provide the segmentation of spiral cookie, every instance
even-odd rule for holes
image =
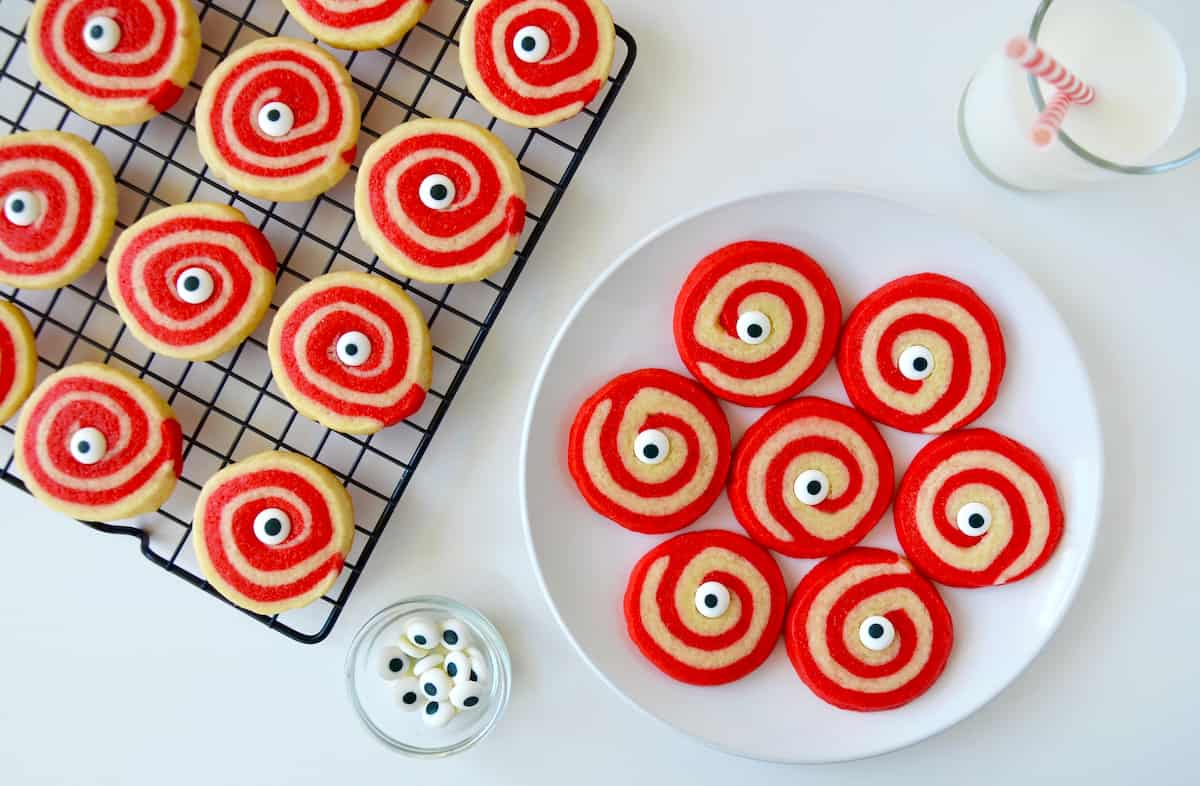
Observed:
[[[365,50],[387,46],[397,41],[414,26],[427,10],[432,0],[282,0],[292,18],[313,36],[332,46],[344,49]]]
[[[863,539],[884,514],[891,500],[894,479],[892,455],[876,428],[856,410],[825,399],[806,397],[773,408],[747,430],[735,453],[728,492],[733,512],[751,537],[761,544],[791,557],[822,557],[842,551]]]
[[[30,396],[17,423],[15,459],[21,477],[32,494],[46,506],[84,521],[112,521],[154,511],[170,496],[181,470],[181,429],[170,408],[149,385],[131,375],[100,363],[88,362],[69,365],[45,379]]]
[[[544,127],[574,116],[596,97],[608,76],[613,56],[615,32],[610,12],[600,0],[475,0],[469,9],[460,34],[460,61],[466,83],[473,96],[490,112],[504,121],[523,127]]]
[[[0,220],[0,282],[18,288],[47,289],[63,286],[87,272],[96,262],[111,236],[117,212],[117,188],[108,160],[89,143],[70,133],[53,131],[16,133],[0,139],[0,197],[3,201],[4,216]]]
[[[276,262],[272,247],[260,231],[248,223],[241,212],[224,204],[190,203],[164,208],[145,216],[120,234],[107,263],[108,292],[126,325],[142,343],[154,351],[172,357],[196,361],[211,360],[239,344],[254,330],[268,309],[274,289]]]
[[[482,128],[460,120],[426,119],[404,122],[378,139],[366,151],[356,183],[355,216],[365,242],[384,262],[406,277],[433,283],[449,283],[480,280],[504,266],[511,259],[525,222],[525,183],[516,160],[501,140]]]
[[[753,671],[770,655],[779,637],[787,602],[786,586],[780,568],[763,548],[744,537],[721,529],[680,534],[655,547],[637,562],[628,581],[624,604],[628,632],[636,647],[662,672],[679,681],[697,685],[717,685],[737,680]]]
[[[338,577],[353,541],[354,523],[351,497],[330,471],[309,458],[286,451],[264,451],[222,469],[203,485],[194,512],[192,540],[200,567],[212,586],[235,605],[267,616],[305,605],[322,596]]]
[[[7,422],[25,401],[34,385],[38,359],[34,335],[29,324],[21,310],[10,302],[0,302],[0,423]]]
[[[1004,341],[994,314],[972,289],[957,281],[941,275],[926,273],[896,279],[867,296],[854,310],[846,323],[838,353],[838,367],[847,392],[853,403],[876,421],[907,431],[937,434],[964,426],[980,416],[994,402],[1005,367]]]
[[[303,201],[315,197],[339,181],[354,160],[360,123],[358,99],[349,74],[330,54],[310,43],[284,37],[259,39],[236,50],[214,70],[204,84],[195,112],[199,150],[210,168],[233,187],[253,196],[276,201]]]
[[[788,655],[800,677],[820,699],[840,708],[861,711],[887,710],[906,704],[925,692],[937,680],[946,665],[953,643],[953,619],[935,588],[915,571],[908,561],[888,550],[860,547],[823,561],[805,575],[795,590],[783,631]]]
[[[279,309],[271,325],[268,347],[275,382],[298,412],[335,430],[346,433],[369,434],[396,423],[421,408],[432,379],[432,344],[424,316],[404,291],[381,277],[351,271],[326,274],[297,289]]]
[[[198,17],[189,0],[37,0],[27,27],[32,67],[39,80],[76,112],[98,124],[123,125],[141,123],[170,108],[178,100],[192,76],[198,60],[201,42]]]
[[[1062,539],[1063,516],[1054,482],[1038,455],[1014,440],[985,429],[971,429],[939,437],[925,446],[915,457],[901,481],[894,512],[897,536],[903,549],[916,566],[930,579],[953,586],[974,587],[1006,584],[1026,577],[1046,563]]]
[[[841,317],[841,305],[832,283],[818,264],[806,254],[785,244],[747,240],[727,246],[704,258],[689,275],[676,300],[674,320],[675,341],[681,358],[693,375],[716,396],[749,407],[764,407],[789,399],[813,383],[827,367],[834,354]]]
[[[625,528],[642,533],[667,533],[686,527],[706,512],[721,493],[730,462],[730,433],[728,423],[718,404],[694,381],[662,369],[645,369],[618,376],[586,400],[576,415],[569,435],[568,468],[586,501],[593,509]]]

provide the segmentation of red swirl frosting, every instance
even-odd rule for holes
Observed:
[[[746,241],[725,246],[702,260],[690,273],[675,303],[674,326],[676,344],[681,358],[692,374],[716,396],[746,406],[763,407],[791,398],[817,380],[834,355],[841,318],[841,305],[835,288],[821,267],[804,252],[779,242]]]
[[[274,614],[309,603],[325,592],[340,573],[353,538],[353,517],[349,495],[328,470],[304,456],[280,451],[270,451],[247,458],[220,471],[204,484],[194,513],[194,543],[200,565],[215,588],[235,604],[263,614]],[[265,510],[287,524],[278,542],[266,542],[256,530],[255,522]]]
[[[783,631],[788,654],[799,676],[822,700],[844,709],[867,711],[891,709],[910,702],[930,688],[944,670],[954,641],[951,615],[935,588],[915,571],[908,561],[889,551],[873,548],[856,548],[818,564],[797,584]]]
[[[60,286],[76,278],[93,265],[112,231],[116,208],[115,184],[106,159],[83,140],[63,132],[30,132],[11,135],[0,141],[0,202],[25,190],[35,196],[37,217],[32,224],[23,227],[0,215],[0,281],[15,287],[43,288]]]
[[[699,685],[717,685],[737,680],[756,669],[773,651],[782,627],[787,601],[787,591],[780,568],[763,548],[744,537],[722,529],[680,534],[655,547],[638,561],[629,578],[624,603],[628,634],[644,655],[664,673],[681,682]]]
[[[496,115],[519,125],[541,127],[571,117],[595,98],[608,75],[612,59],[615,35],[611,14],[600,0],[475,0],[463,24],[461,53],[464,74],[473,95]],[[516,46],[523,46],[519,55]]]
[[[274,252],[262,232],[249,224],[237,210],[223,205],[190,203],[157,210],[131,226],[120,237],[108,261],[109,291],[124,319],[154,350],[189,359],[211,359],[252,331],[266,309],[273,288],[276,263]],[[212,282],[212,292],[202,302],[187,302],[178,291],[182,273],[203,270]]]
[[[100,363],[80,363],[65,368],[47,378],[28,399],[17,430],[17,454],[23,479],[33,494],[54,507],[80,519],[109,521],[156,509],[171,491],[182,469],[180,425],[164,402],[144,382]],[[72,442],[83,429],[96,429],[104,442],[101,456],[92,463],[83,463],[72,450]]]

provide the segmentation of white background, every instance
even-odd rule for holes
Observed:
[[[142,560],[128,539],[105,537],[45,511],[21,493],[0,489],[4,566],[0,587],[0,779],[7,783],[233,784],[372,783],[842,783],[867,779],[922,783],[1003,783],[1086,777],[1093,783],[1194,783],[1200,596],[1195,590],[1200,519],[1195,498],[1200,394],[1196,298],[1200,290],[1200,167],[1156,178],[1121,182],[1085,193],[1033,196],[1004,192],[976,175],[958,149],[953,120],[956,99],[972,69],[1011,32],[1034,2],[815,2],[613,2],[614,17],[636,35],[641,50],[632,77],[494,331],[332,635],[319,647],[300,646],[268,631]],[[755,763],[712,752],[639,714],[614,695],[580,661],[550,617],[525,552],[515,479],[521,422],[534,373],[558,324],[582,290],[629,244],[682,212],[749,192],[803,185],[850,187],[889,196],[963,224],[1012,256],[1043,286],[1076,334],[1096,388],[1107,452],[1104,519],[1094,559],[1075,606],[1041,658],[999,698],[954,729],[910,749],[860,763],[801,769]],[[508,714],[481,746],[453,760],[415,763],[387,751],[359,726],[345,697],[341,669],[348,640],[362,620],[396,598],[427,592],[447,594],[484,609],[505,633],[514,657],[516,685]],[[729,706],[730,724],[755,707]]]

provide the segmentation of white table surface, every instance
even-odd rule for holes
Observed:
[[[1001,783],[1072,777],[1107,783],[1194,783],[1200,599],[1194,584],[1200,539],[1200,507],[1194,500],[1200,393],[1195,300],[1200,290],[1200,168],[1079,193],[1033,196],[1005,192],[976,175],[959,151],[952,117],[962,84],[986,52],[1015,30],[1033,2],[765,2],[750,17],[744,3],[612,1],[614,16],[637,37],[640,53],[633,75],[480,357],[332,635],[321,646],[301,646],[272,633],[144,561],[128,539],[106,537],[44,510],[23,494],[0,489],[5,564],[0,597],[0,780],[6,783],[120,784],[487,783],[842,783],[872,779],[930,784]],[[755,763],[710,751],[631,709],[592,674],[555,625],[529,564],[518,511],[516,461],[526,401],[545,347],[579,293],[627,246],[682,212],[749,192],[806,185],[857,188],[898,199],[959,222],[1014,256],[1045,289],[1074,331],[1092,375],[1103,421],[1108,464],[1102,532],[1078,601],[1041,657],[998,699],[945,734],[904,751],[853,764],[801,768]],[[482,608],[505,632],[515,661],[515,691],[506,717],[482,745],[452,760],[417,763],[387,751],[360,727],[347,702],[341,672],[347,644],[361,621],[394,599],[426,592],[447,594]],[[729,707],[731,724],[753,707]]]

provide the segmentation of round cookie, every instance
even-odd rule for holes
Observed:
[[[83,521],[115,521],[154,511],[171,495],[182,468],[181,428],[170,408],[148,384],[129,374],[97,362],[72,364],[47,377],[28,398],[17,424],[15,458],[19,474],[33,496],[49,507]]]
[[[249,224],[241,212],[227,205],[197,202],[170,206],[146,215],[119,235],[106,267],[109,294],[129,330],[152,351],[172,357],[194,361],[211,360],[240,344],[257,326],[268,309],[275,286],[276,257],[268,241],[258,229]]]
[[[834,356],[841,319],[841,305],[835,288],[821,267],[804,252],[779,242],[745,241],[725,246],[702,260],[690,273],[676,299],[673,330],[679,355],[692,374],[717,397],[745,406],[763,408],[791,398],[816,381]]]
[[[894,516],[897,536],[904,551],[923,574],[940,583],[961,587],[976,587],[1006,584],[1025,578],[1047,562],[1062,539],[1064,519],[1054,481],[1038,456],[1016,441],[986,429],[971,429],[938,437],[923,447],[913,460],[902,479],[895,503]]]
[[[279,309],[271,325],[268,347],[274,380],[291,404],[303,415],[341,433],[370,434],[404,419],[421,408],[432,380],[432,344],[424,315],[401,288],[381,277],[357,272],[339,272],[323,275],[297,289]]]
[[[261,38],[236,50],[216,68],[203,85],[195,113],[198,144],[202,156],[214,173],[234,188],[252,196],[275,201],[306,201],[324,192],[343,177],[355,159],[360,123],[358,98],[348,71],[329,54],[314,44],[287,37]]]
[[[708,393],[693,380],[663,369],[644,369],[617,376],[588,398],[577,412],[569,434],[568,468],[585,500],[597,512],[629,530],[656,535],[685,528],[705,513],[720,495],[730,464],[730,431],[724,413]]]
[[[609,75],[615,45],[615,30],[610,12],[600,0],[474,0],[469,9],[460,32],[460,63],[469,92],[493,115],[512,124],[530,128],[544,127],[574,116],[596,97]]]
[[[145,122],[174,105],[191,79],[197,64],[201,43],[198,15],[188,0],[36,0],[27,28],[32,68],[40,81],[75,112],[100,125],[130,125]]]
[[[350,495],[329,470],[307,457],[285,451],[265,451],[221,469],[205,483],[195,505],[192,540],[199,565],[213,588],[235,605],[268,616],[305,605],[322,596],[338,578],[354,538],[354,517]]]
[[[632,570],[623,602],[629,636],[644,656],[665,674],[681,682],[696,685],[716,685],[735,681],[754,671],[771,654],[780,636],[787,604],[787,590],[779,567],[764,549],[743,536],[723,530],[708,530],[678,535],[658,545],[639,560]]]
[[[980,416],[994,402],[1005,367],[1004,341],[995,315],[970,287],[939,274],[923,273],[896,279],[867,296],[853,311],[845,325],[838,353],[838,368],[851,402],[873,419],[904,431],[937,434],[963,427]]]
[[[728,494],[734,514],[750,536],[759,543],[789,557],[808,558],[829,556],[862,541],[887,510],[894,486],[893,461],[887,445],[875,427],[855,409],[825,399],[806,397],[780,405],[765,414],[745,432],[735,451]]]
[[[9,302],[0,302],[0,423],[5,423],[14,415],[29,395],[34,385],[38,361],[35,337],[30,326],[21,309]]]
[[[403,276],[431,283],[451,283],[480,280],[506,265],[512,257],[525,222],[525,183],[517,161],[501,140],[489,132],[465,121],[449,119],[422,119],[405,122],[383,135],[366,150],[356,183],[355,216],[361,236],[380,259]]]
[[[334,47],[353,50],[366,50],[389,46],[397,41],[414,26],[426,12],[433,0],[283,0],[283,4],[294,19],[313,36]]]
[[[798,675],[819,698],[839,708],[860,711],[887,710],[907,704],[928,690],[943,672],[953,644],[953,624],[948,609],[931,583],[917,573],[908,561],[888,550],[858,547],[820,563],[804,576],[794,591],[783,630],[787,653]]]
[[[0,282],[17,288],[50,289],[67,285],[88,271],[96,262],[112,234],[117,212],[117,188],[110,165],[104,155],[86,141],[70,133],[55,131],[38,131],[13,134],[0,139],[0,195],[5,213],[0,219]]]

